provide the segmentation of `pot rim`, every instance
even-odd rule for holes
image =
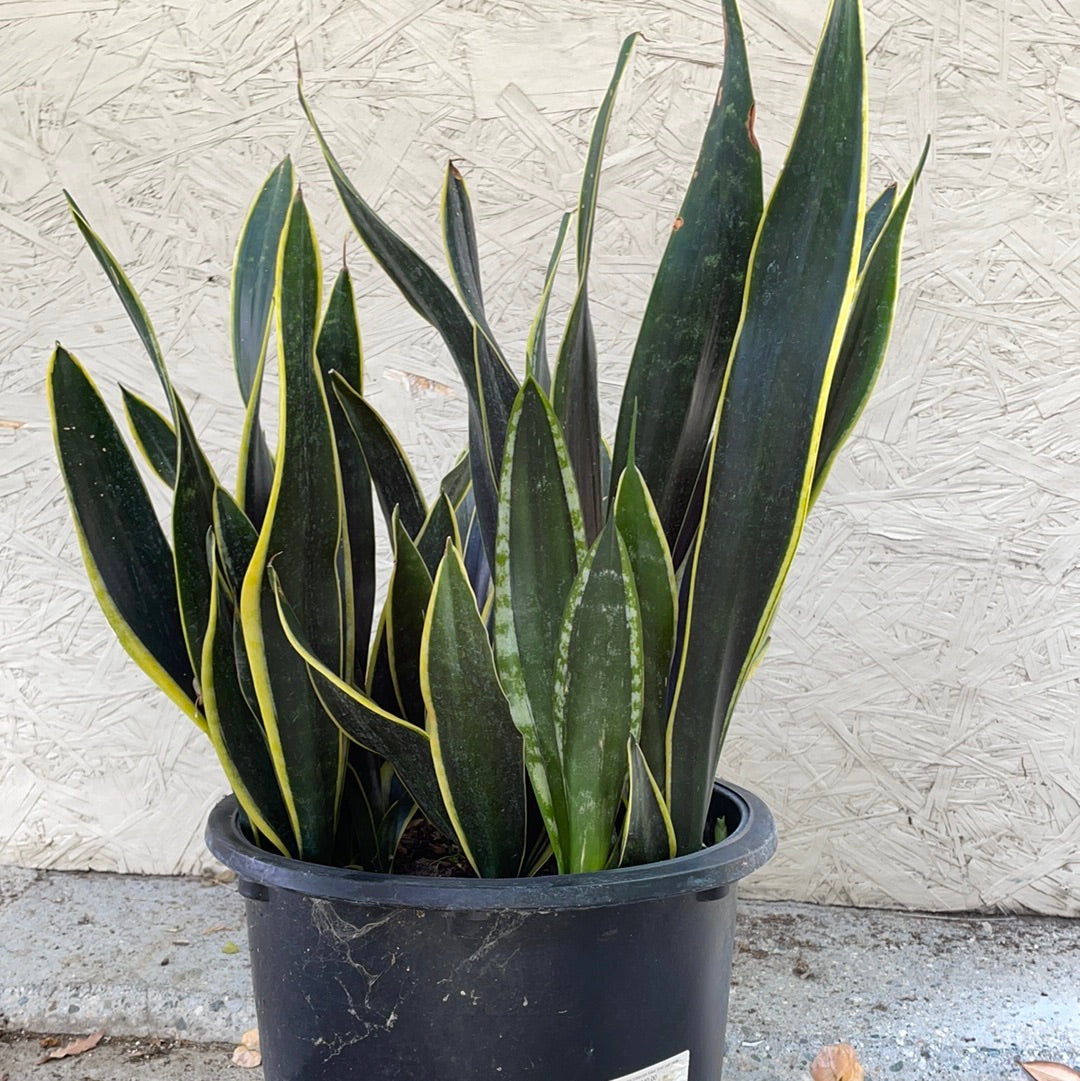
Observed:
[[[218,802],[209,815],[205,836],[210,852],[246,882],[301,893],[322,899],[400,908],[487,912],[499,910],[539,910],[592,908],[715,891],[734,884],[764,864],[776,850],[776,829],[769,809],[759,798],[741,787],[716,781],[710,809],[736,810],[740,821],[724,840],[694,853],[644,865],[604,871],[525,878],[442,878],[369,872],[311,863],[258,849],[241,832],[238,803],[231,794]]]

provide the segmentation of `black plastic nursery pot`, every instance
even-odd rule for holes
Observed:
[[[729,831],[725,841],[673,860],[614,871],[513,880],[447,879],[364,873],[300,862],[261,852],[245,838],[234,798],[224,798],[211,813],[206,835],[211,852],[238,874],[240,893],[245,897],[254,990],[266,1081],[520,1081],[719,1081],[721,1071],[733,950],[737,882],[770,858],[777,842],[772,817],[762,801],[740,788],[716,784],[710,821],[722,816]]]

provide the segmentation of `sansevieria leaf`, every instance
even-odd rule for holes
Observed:
[[[407,533],[413,538],[419,533],[427,516],[427,506],[407,456],[383,418],[339,372],[331,377],[332,388],[362,452],[391,536],[393,536],[393,517],[396,510]]]
[[[330,415],[315,354],[316,330],[320,314],[321,270],[317,247],[303,199],[295,194],[278,256],[276,313],[280,364],[279,448],[265,520],[242,587],[240,602],[247,656],[280,786],[304,860],[326,861],[332,858],[338,801],[345,763],[342,736],[325,714],[307,677],[304,661],[291,646],[281,626],[269,571],[270,563],[295,609],[297,620],[314,652],[336,671],[342,667],[342,601],[337,565],[341,525],[341,495]],[[295,507],[318,507],[318,513],[296,514]]]
[[[451,838],[454,832],[445,809],[431,754],[430,738],[424,729],[381,707],[359,689],[347,683],[316,656],[304,640],[295,615],[279,587],[277,594],[280,621],[291,645],[306,665],[311,684],[327,714],[346,736],[394,764],[395,772],[427,817]]]
[[[863,266],[853,307],[849,318],[831,386],[815,471],[812,499],[816,499],[838,450],[853,428],[867,401],[881,368],[891,329],[898,290],[902,237],[915,186],[922,172],[929,149],[928,139],[913,175],[885,222]]]
[[[514,722],[523,737],[527,770],[560,867],[565,870],[566,795],[553,713],[552,684],[557,644],[565,606],[586,550],[583,521],[568,454],[552,409],[535,379],[524,383],[511,415],[502,470],[495,570],[494,644],[500,680],[509,701]]]
[[[619,852],[619,866],[631,866],[659,861],[673,857],[676,852],[676,840],[670,817],[659,786],[637,741],[631,736],[627,742],[628,780],[626,810],[623,822]]]
[[[256,831],[283,855],[296,855],[297,847],[261,722],[251,711],[241,689],[234,660],[233,645],[234,610],[226,598],[225,582],[219,570],[212,577],[211,616],[205,639],[201,670],[204,706],[210,738],[234,794]]]
[[[405,718],[418,727],[424,727],[425,706],[421,690],[420,673],[421,640],[432,587],[432,578],[419,551],[396,515],[394,521],[394,567],[388,588],[386,632],[389,662],[395,693]]]
[[[192,668],[197,669],[201,661],[203,635],[209,620],[211,581],[205,555],[205,539],[212,526],[212,507],[217,481],[210,465],[198,443],[192,423],[171,382],[157,337],[144,307],[128,278],[105,243],[92,228],[71,196],[65,192],[70,211],[88,246],[101,266],[133,325],[156,371],[168,401],[178,445],[172,522],[175,575],[183,628]]]
[[[420,673],[434,764],[447,812],[466,857],[480,876],[513,877],[520,873],[525,845],[525,781],[521,736],[515,728],[508,703],[497,676],[489,639],[457,549],[448,544],[436,575],[423,633]]]
[[[363,362],[361,341],[351,277],[347,268],[343,267],[336,277],[317,341],[316,352],[331,417],[342,487],[343,527],[341,542],[343,580],[345,677],[351,681],[354,673],[362,674],[365,670],[375,601],[375,544],[371,480],[365,458],[337,395],[331,392],[331,373],[336,373],[358,396],[363,391]]]
[[[666,793],[681,852],[695,851],[701,844],[712,779],[730,711],[746,665],[763,634],[773,603],[786,575],[807,513],[829,387],[854,294],[863,227],[866,156],[866,102],[861,10],[858,0],[834,0],[791,149],[765,212],[753,250],[739,331],[720,395],[700,531],[685,574],[686,621],[669,724]]]
[[[742,27],[735,0],[723,0],[725,47],[722,80],[688,189],[676,219],[652,288],[624,388],[613,455],[613,476],[618,480],[627,463],[630,432],[636,418],[636,463],[652,492],[670,544],[674,545],[710,434],[720,387],[741,311],[746,269],[763,204],[760,150],[753,133],[754,101]]]
[[[77,360],[58,344],[50,362],[47,386],[56,449],[80,545],[94,594],[124,649],[184,713],[205,729],[206,723],[197,706],[197,682],[185,644],[176,592],[173,557],[139,473],[99,392]]]
[[[163,416],[143,399],[121,385],[123,406],[138,447],[153,470],[164,483],[171,488],[175,485],[176,473],[177,441],[173,428]]]
[[[566,791],[567,827],[565,842],[566,870],[572,873],[604,869],[610,857],[615,820],[627,775],[627,740],[640,734],[643,699],[643,667],[640,610],[629,555],[611,517],[587,556],[572,587],[559,635],[554,672],[554,723]]]
[[[526,344],[526,374],[534,377],[546,395],[551,395],[551,374],[548,359],[546,336],[546,321],[549,304],[558,266],[571,218],[571,213],[565,213],[562,217],[553,250],[549,262],[538,308],[530,328]]]
[[[344,173],[318,125],[304,95],[302,83],[298,86],[301,105],[316,137],[346,211],[365,245],[411,306],[440,333],[457,367],[469,396],[470,462],[486,549],[490,562],[494,557],[496,467],[501,458],[509,412],[519,386],[501,354],[483,333],[478,344],[474,337],[474,322],[432,268],[377,215]],[[490,449],[487,457],[479,451],[484,445]]]
[[[676,640],[677,596],[674,569],[660,519],[643,477],[631,461],[618,485],[614,506],[614,519],[627,550],[637,592],[641,613],[644,684],[640,745],[654,777],[664,778],[665,768],[667,682]]]
[[[602,159],[616,94],[638,35],[633,33],[624,40],[613,75],[595,121],[579,198],[577,229],[577,260],[578,282],[554,373],[552,404],[563,427],[581,503],[587,540],[591,542],[601,529],[603,495],[600,486],[600,433],[596,345],[589,310],[587,280],[595,222]]]
[[[258,541],[258,532],[236,502],[230,498],[224,489],[219,488],[215,494],[213,514],[213,533],[217,547],[219,561],[225,577],[225,589],[235,604],[239,599],[242,585]]]
[[[442,197],[442,219],[444,243],[451,273],[466,312],[481,329],[494,348],[494,340],[485,314],[475,227],[470,200],[463,176],[451,160],[447,165]]]
[[[250,209],[237,245],[231,283],[231,335],[234,366],[246,411],[238,470],[238,501],[255,525],[261,526],[273,480],[273,463],[259,419],[262,381],[271,321],[278,249],[292,198],[294,177],[291,160],[287,157],[271,171]]]
[[[455,513],[449,499],[445,493],[440,493],[430,510],[427,518],[416,540],[417,549],[430,573],[434,576],[443,556],[448,541],[457,549],[461,550],[461,541]]]

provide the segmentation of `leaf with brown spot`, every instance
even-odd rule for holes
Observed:
[[[1080,1081],[1080,1072],[1063,1064],[1049,1061],[1033,1061],[1029,1062],[1019,1062],[1020,1067],[1035,1081]]]
[[[89,1035],[76,1039],[61,1047],[54,1048],[37,1061],[38,1066],[52,1060],[62,1059],[82,1054],[95,1048],[101,1041],[104,1035],[104,1030],[99,1030]]]
[[[261,1065],[261,1055],[258,1030],[253,1028],[242,1035],[240,1044],[235,1048],[232,1057],[233,1065],[244,1068],[254,1068]]]
[[[813,1081],[864,1081],[864,1070],[857,1057],[854,1049],[850,1044],[842,1043],[835,1045],[831,1045],[821,1050],[815,1058],[810,1068]]]

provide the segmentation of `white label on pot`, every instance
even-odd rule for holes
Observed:
[[[688,1050],[665,1061],[627,1075],[611,1080],[614,1081],[688,1081],[690,1060],[690,1052]]]

